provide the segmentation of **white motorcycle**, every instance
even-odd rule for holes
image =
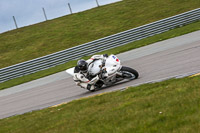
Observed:
[[[137,79],[139,75],[137,71],[129,67],[123,66],[121,64],[119,59],[114,55],[110,55],[104,60],[106,61],[100,60],[96,60],[89,65],[88,68],[88,74],[90,77],[88,78],[92,78],[96,76],[96,75],[100,75],[98,76],[101,77],[99,81],[97,81],[95,85],[96,89],[98,89],[102,88],[103,85],[108,86],[110,86],[116,83],[117,82],[127,79],[130,80]],[[66,72],[73,76],[74,74],[74,68],[69,68],[71,69],[67,69]],[[106,77],[101,75],[103,75],[106,74]]]

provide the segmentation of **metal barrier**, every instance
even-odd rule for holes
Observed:
[[[87,43],[77,46],[61,51],[48,55],[28,61],[0,69],[0,83],[5,82],[5,81],[19,77],[33,73],[50,68],[51,67],[65,63],[71,60],[74,60],[86,55],[91,55],[95,53],[99,52],[116,47],[127,44],[131,42],[152,36],[156,34],[159,34],[174,28],[188,24],[200,20],[200,8],[193,10],[177,15],[167,18],[148,24],[135,28],[122,32],[100,39]]]

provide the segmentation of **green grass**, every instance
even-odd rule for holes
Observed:
[[[181,13],[200,7],[200,0],[123,0],[122,2],[118,2],[110,5],[103,6],[79,13],[62,17],[56,19],[26,27],[0,34],[0,68],[6,67],[12,65],[32,59],[56,52],[61,50],[85,43],[91,41],[132,28],[152,22]]]
[[[191,24],[183,27],[174,29],[164,33],[160,34],[144,39],[138,41],[122,46],[112,49],[99,53],[101,54],[105,54],[103,53],[112,54],[116,54],[127,51],[133,49],[151,44],[155,42],[161,41],[166,39],[182,35],[193,31],[200,30],[200,22],[196,22],[196,23]],[[76,65],[76,61],[71,61],[69,62],[55,67],[45,70],[32,74],[18,78],[14,79],[1,83],[0,84],[0,90],[11,87],[17,85],[33,80],[50,75],[67,69]],[[85,57],[86,60],[89,57]]]
[[[6,132],[15,133],[35,133],[33,132],[42,133],[81,133],[132,133],[196,133],[200,132],[200,96],[199,98],[200,90],[200,76],[190,78],[172,79],[158,83],[147,84],[136,87],[131,87],[123,91],[119,91],[73,101],[54,108],[49,108],[24,114],[24,115],[15,116],[3,119],[0,120],[0,132],[2,133]]]

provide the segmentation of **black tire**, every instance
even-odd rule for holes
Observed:
[[[134,75],[135,76],[131,78],[130,76],[130,79],[137,79],[139,77],[139,73],[135,70],[131,68],[124,66],[123,65],[120,71],[122,71],[122,74],[124,72],[128,72]]]
[[[95,90],[88,90],[91,92],[95,92],[97,90],[93,89]]]

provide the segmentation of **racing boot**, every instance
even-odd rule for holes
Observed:
[[[90,84],[88,84],[87,87],[88,90],[92,92],[95,91],[95,86]]]

